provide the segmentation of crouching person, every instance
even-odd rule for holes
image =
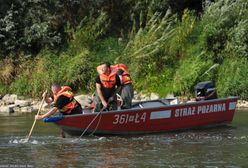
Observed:
[[[119,76],[121,84],[121,89],[119,93],[121,96],[121,100],[122,98],[123,103],[121,107],[123,109],[128,109],[132,107],[132,101],[134,94],[132,82],[132,80],[128,70],[127,66],[123,64],[118,64],[114,65],[111,65],[110,68],[112,73],[116,73]],[[102,74],[102,66],[104,65],[99,65],[97,68],[97,70],[98,74]]]
[[[51,89],[53,94],[53,98],[46,95],[46,93],[43,93],[43,97],[46,103],[50,104],[50,103],[54,102],[54,107],[47,112],[47,113],[40,115],[36,115],[35,118],[36,119],[38,120],[41,119],[48,117],[54,114],[58,110],[64,115],[82,114],[82,108],[80,104],[75,100],[74,95],[72,92],[72,89],[68,86],[61,86],[57,84],[53,84],[51,87]]]
[[[120,94],[123,101],[122,109],[128,109],[132,107],[132,101],[134,94],[132,82],[127,66],[123,64],[117,64],[111,68],[117,72],[117,73],[120,78],[121,83],[122,85]]]
[[[111,70],[110,67],[110,63],[106,62],[107,63],[102,64],[101,69],[102,73],[97,76],[96,81],[96,91],[94,97],[94,112],[98,112],[102,110],[101,109],[113,110],[117,110],[117,102],[116,93],[118,93],[119,92],[121,88],[121,84],[119,76],[114,72],[114,74]]]

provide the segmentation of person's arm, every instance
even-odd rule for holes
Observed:
[[[53,99],[47,95],[47,91],[45,91],[42,95],[42,96],[47,104],[49,104],[53,102]]]
[[[53,100],[51,97],[47,97],[46,96],[45,101],[47,104],[50,104],[54,101]]]
[[[121,88],[121,84],[120,79],[118,75],[116,75],[116,83],[117,89],[116,87],[115,91],[109,99],[108,102],[109,102],[113,101],[116,94],[120,92]]]
[[[56,113],[57,110],[60,110],[66,105],[70,102],[70,98],[67,97],[62,95],[62,96],[59,97],[55,103],[53,108],[46,113],[42,115],[38,115],[37,114],[36,119],[42,119],[50,116]]]
[[[37,120],[39,120],[50,116],[54,114],[54,112],[55,114],[58,109],[57,107],[54,107],[46,113],[42,115],[36,115],[35,118]]]
[[[99,97],[103,106],[106,108],[107,107],[107,103],[104,98],[101,90],[101,85],[98,83],[96,83],[96,90]]]
[[[97,71],[99,75],[103,73],[102,70],[102,66],[104,65],[100,65],[97,67]]]
[[[121,91],[121,86],[118,86],[113,94],[109,99],[108,102],[109,102],[113,101],[116,94],[119,93],[120,89]]]

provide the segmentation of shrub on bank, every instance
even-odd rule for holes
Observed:
[[[247,99],[248,97],[248,92],[247,88],[248,84],[247,76],[248,72],[248,63],[247,59],[243,58],[238,59],[228,58],[230,59],[225,59],[219,71],[217,81],[217,86],[218,92],[220,96],[239,96],[239,98],[243,99]]]

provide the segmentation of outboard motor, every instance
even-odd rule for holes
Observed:
[[[217,92],[215,88],[214,82],[212,81],[206,81],[198,83],[195,87],[195,95],[196,101],[206,100],[215,99],[217,98]]]

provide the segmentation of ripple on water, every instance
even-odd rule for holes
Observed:
[[[6,143],[7,140],[7,144],[12,145],[14,144],[15,145],[21,144],[30,145],[28,144],[35,145],[52,144],[57,143],[61,143],[62,138],[57,137],[53,136],[47,136],[35,137],[31,137],[29,140],[25,137],[15,137],[11,136],[13,137],[7,137],[1,138],[1,143]]]
[[[39,137],[31,137],[28,141],[26,137],[0,137],[1,141],[0,139],[1,144],[0,145],[5,145],[6,143],[10,145],[17,145],[21,144],[28,145],[47,145],[66,144],[80,144],[97,143],[106,141],[110,140],[105,137],[84,137],[79,139],[79,138],[72,137],[64,138],[53,136],[43,136]]]
[[[35,139],[34,140],[20,139],[10,139],[8,143],[9,144],[33,144],[34,145],[45,144],[45,142],[44,141],[40,141]]]
[[[129,143],[131,139],[132,143],[144,141],[144,139],[150,139],[154,140],[150,143],[150,145],[154,144],[159,143],[167,144],[168,145],[176,143],[181,142],[185,144],[202,144],[211,142],[212,143],[220,143],[224,142],[226,144],[241,144],[239,143],[245,144],[243,143],[248,144],[248,136],[246,135],[242,135],[236,136],[216,134],[200,133],[192,133],[186,132],[188,133],[166,134],[168,135],[154,136],[146,136],[126,138],[114,137],[116,138],[98,137],[83,137],[79,139],[74,137],[63,138],[54,136],[50,136],[32,137],[29,141],[24,137],[0,137],[1,139],[1,146],[6,143],[10,145],[27,144],[35,145],[54,144],[72,144],[70,143],[79,144],[95,144],[101,142],[115,141],[119,141],[118,138],[120,138],[122,143]]]

